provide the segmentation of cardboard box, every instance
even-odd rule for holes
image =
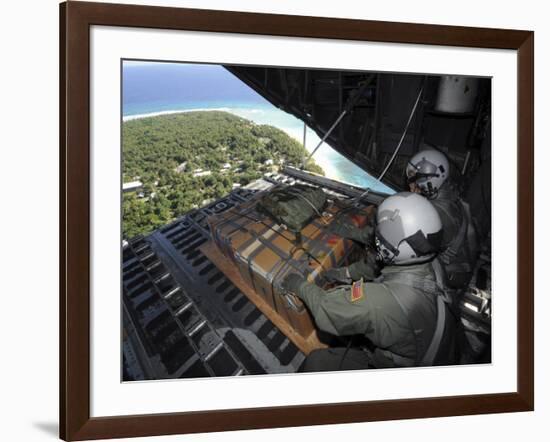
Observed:
[[[351,241],[329,232],[329,226],[338,218],[340,222],[348,222],[360,227],[366,225],[369,210],[344,210],[330,203],[321,217],[317,217],[304,227],[299,235],[294,234],[277,224],[270,218],[255,211],[257,199],[255,198],[218,215],[213,215],[207,219],[216,245],[226,258],[230,259],[238,269],[244,281],[286,321],[300,336],[307,337],[315,330],[312,318],[303,303],[297,297],[289,295],[280,286],[286,274],[294,272],[301,274],[310,281],[322,287],[326,285],[323,274],[328,269],[345,265],[358,258],[361,249]]]

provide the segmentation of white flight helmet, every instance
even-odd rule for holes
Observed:
[[[449,162],[446,156],[442,153],[436,150],[423,150],[414,155],[409,161],[406,170],[407,179],[409,184],[414,182],[419,188],[422,194],[430,198],[436,195],[438,191],[448,177],[449,173]]]
[[[428,199],[416,193],[402,192],[386,198],[379,206],[377,212],[377,224],[375,232],[375,239],[378,251],[378,258],[386,264],[392,264],[405,265],[426,262],[433,258],[440,250],[442,239],[442,223],[437,211]]]

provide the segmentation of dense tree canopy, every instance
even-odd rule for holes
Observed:
[[[245,185],[284,164],[299,165],[307,153],[301,144],[277,128],[267,125],[260,125],[226,112],[216,111],[197,111],[130,120],[123,123],[123,183],[138,180],[143,183],[143,189],[123,194],[123,236],[127,238],[147,233],[169,222],[194,208],[200,207],[212,199],[218,198],[230,192],[235,184]],[[318,173],[324,173],[312,160],[305,169]]]

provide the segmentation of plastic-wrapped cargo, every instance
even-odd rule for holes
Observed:
[[[297,233],[309,223],[313,219],[317,216],[321,217],[327,202],[326,196],[322,189],[310,186],[297,184],[292,186],[282,186],[264,193],[256,205],[257,210],[261,213],[265,213],[275,221],[286,226],[291,231]]]
[[[364,226],[368,220],[369,209],[343,210],[332,203],[326,206],[323,213],[315,217],[298,233],[294,233],[277,223],[269,216],[258,210],[258,202],[265,194],[222,213],[208,217],[209,226],[217,248],[237,267],[243,280],[279,315],[298,333],[306,339],[315,329],[312,320],[303,303],[297,298],[285,293],[281,288],[282,281],[288,273],[295,272],[303,274],[309,281],[324,286],[323,273],[328,269],[348,264],[348,260],[356,260],[362,250],[351,241],[329,232],[329,225],[336,220],[352,223],[359,227]]]

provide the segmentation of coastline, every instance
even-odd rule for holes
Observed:
[[[195,109],[168,110],[146,113],[142,114],[128,115],[122,117],[123,122],[159,116],[193,112],[216,111],[222,111],[232,113],[231,108],[197,108]]]
[[[294,139],[302,144],[303,140],[303,131],[302,122],[292,115],[286,114],[284,119],[286,124],[278,124],[271,118],[261,118],[262,114],[264,117],[275,111],[269,109],[265,109],[241,107],[200,107],[202,108],[164,110],[132,115],[127,115],[122,117],[123,122],[166,115],[173,115],[194,112],[204,112],[217,111],[226,112],[242,118],[248,119],[256,124],[268,124],[281,130]],[[306,139],[306,149],[309,153],[316,147],[320,139],[309,127]],[[324,148],[332,150],[329,145],[322,145],[320,153]],[[275,112],[282,112],[276,109]]]
[[[303,140],[303,123],[297,118],[289,114],[280,114],[280,109],[275,109],[239,106],[241,107],[202,107],[187,109],[172,109],[125,116],[121,117],[123,122],[165,115],[171,115],[194,112],[222,111],[250,120],[256,124],[268,124],[281,130],[301,144]],[[346,170],[340,170],[337,164],[347,160],[327,144],[322,144],[313,160],[322,168],[326,176],[349,184],[366,188],[370,186],[375,190],[390,192],[392,191],[381,183],[377,183],[375,179],[351,162]],[[306,150],[311,153],[321,140],[312,129],[308,128],[306,139]]]

